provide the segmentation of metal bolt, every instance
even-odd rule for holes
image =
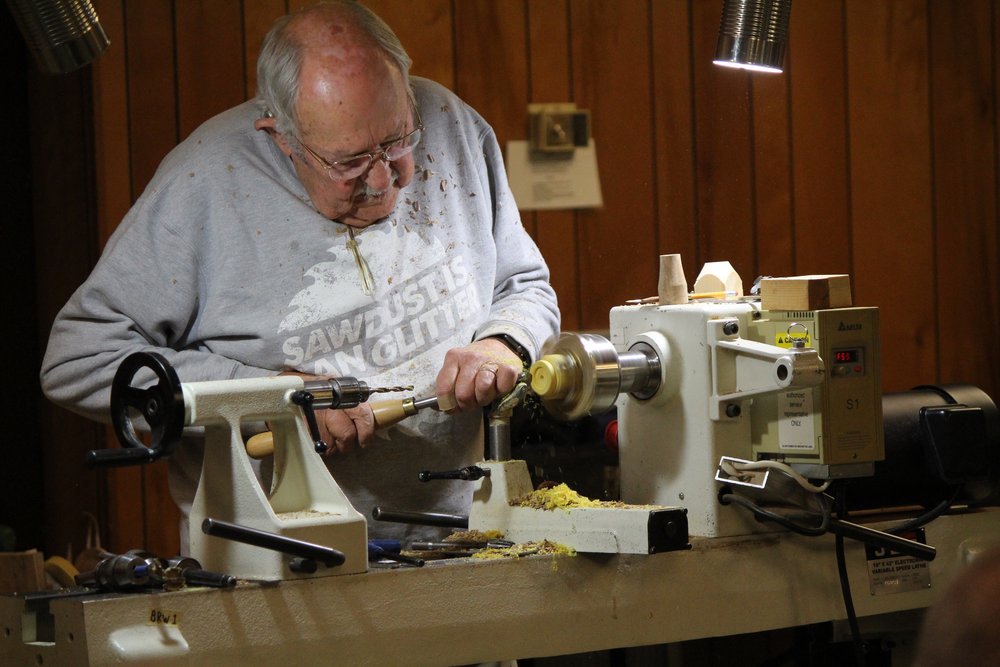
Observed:
[[[731,418],[735,418],[741,416],[741,407],[737,404],[727,404],[725,411],[726,416]]]
[[[739,331],[739,326],[738,322],[733,321],[729,321],[724,324],[723,328],[723,332],[727,335],[736,335]]]

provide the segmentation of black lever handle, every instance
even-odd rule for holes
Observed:
[[[449,527],[465,529],[469,527],[468,516],[437,513],[397,510],[389,510],[376,506],[373,510],[372,515],[375,520],[382,521],[431,526]]]
[[[934,560],[936,556],[936,548],[919,542],[881,531],[865,526],[838,519],[831,519],[829,528],[830,532],[865,543],[884,547],[905,555],[929,562]]]
[[[300,390],[292,394],[291,398],[292,402],[301,407],[305,417],[309,431],[314,443],[315,451],[321,454],[327,451],[328,445],[321,437],[313,406],[316,397],[309,390]]]
[[[283,536],[275,533],[221,521],[207,517],[202,523],[202,531],[206,534],[280,552],[303,559],[319,562],[329,567],[342,565],[346,560],[344,553],[332,548]]]
[[[158,458],[157,454],[152,450],[145,447],[134,448],[90,450],[85,457],[87,465],[93,467],[120,467],[150,463]]]
[[[490,476],[490,469],[477,466],[468,466],[457,470],[434,472],[425,470],[418,473],[418,481],[425,482],[432,480],[454,479],[466,481],[473,481]]]

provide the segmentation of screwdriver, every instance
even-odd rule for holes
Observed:
[[[394,425],[407,417],[417,414],[421,409],[430,408],[444,411],[455,407],[454,399],[441,400],[436,396],[432,395],[418,398],[414,397],[402,399],[390,399],[368,403],[372,410],[376,430]],[[246,444],[247,453],[251,458],[260,459],[273,454],[274,449],[272,432],[266,431],[250,437]]]
[[[383,559],[406,564],[417,567],[422,567],[425,563],[424,559],[404,555],[400,553],[401,549],[401,543],[397,540],[380,540],[377,539],[368,541],[368,557],[369,561],[376,561]]]

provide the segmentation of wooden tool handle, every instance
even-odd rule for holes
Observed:
[[[457,407],[457,402],[453,394],[449,394],[444,396],[438,396],[438,410],[444,412],[453,409]]]
[[[377,430],[391,426],[416,413],[412,400],[393,399],[368,403],[373,412],[375,429]],[[255,435],[248,439],[246,445],[246,451],[251,458],[261,459],[274,453],[273,432],[266,431]]]
[[[274,450],[273,435],[272,431],[264,431],[253,436],[247,440],[246,445],[247,454],[254,459],[262,459],[272,454]]]
[[[407,410],[407,402],[402,400],[386,400],[384,401],[370,402],[369,405],[372,410],[376,429],[384,428],[395,424],[408,416],[415,414],[417,412],[412,407],[412,400],[409,403],[411,409]]]

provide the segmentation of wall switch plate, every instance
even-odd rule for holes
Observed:
[[[590,134],[590,111],[577,109],[574,103],[555,103],[551,104],[529,104],[529,140],[532,151],[545,154],[572,154],[577,147],[588,145]]]

